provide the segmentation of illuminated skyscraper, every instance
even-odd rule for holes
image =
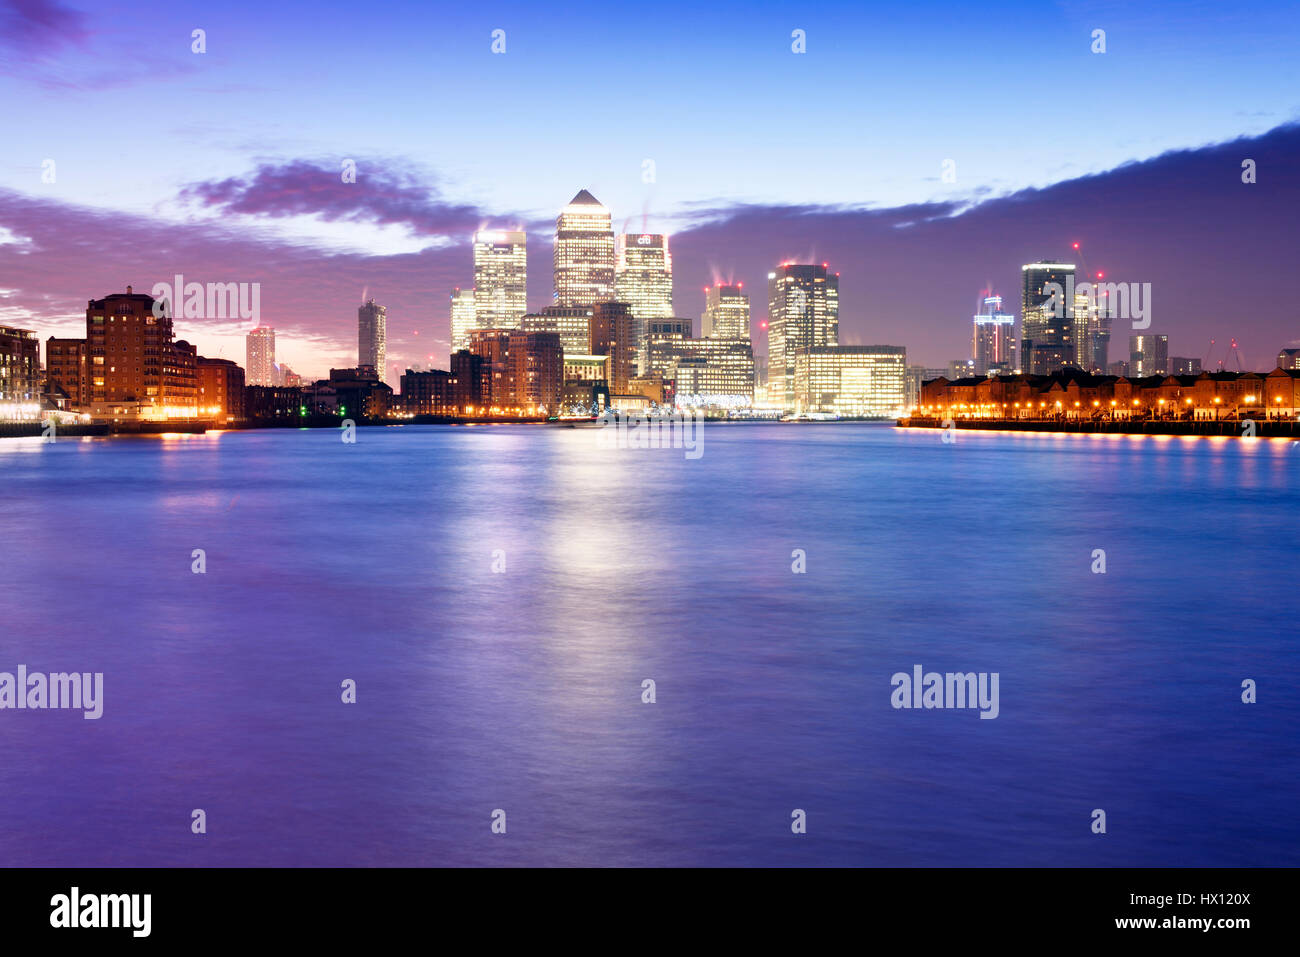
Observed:
[[[476,311],[475,290],[455,288],[450,298],[450,352],[453,353],[468,348],[470,331],[476,327]]]
[[[372,298],[358,309],[358,366],[373,366],[380,381],[384,381],[386,374],[386,307],[376,303]]]
[[[672,260],[667,236],[660,234],[622,234],[616,238],[615,300],[628,303],[633,317],[633,336],[637,346],[638,366],[644,361],[647,322],[652,319],[672,317]]]
[[[524,316],[521,321],[521,330],[528,332],[554,332],[559,333],[563,350],[566,356],[590,354],[590,318],[593,310],[588,307],[551,306]]]
[[[875,417],[894,417],[904,408],[906,399],[905,379],[906,353],[903,347],[875,345],[871,346],[832,346],[814,347],[798,352],[795,365],[795,409],[800,412],[829,413],[850,416]]]
[[[1002,300],[1001,296],[991,296],[984,299],[981,313],[975,316],[972,343],[972,358],[974,362],[974,371],[978,375],[1009,373],[1015,371],[1015,352],[1014,317],[1001,311]]]
[[[1129,375],[1135,378],[1169,374],[1168,335],[1130,335],[1130,348]]]
[[[246,336],[246,385],[261,386],[278,386],[275,362],[275,330],[270,327],[259,327],[250,331]]]
[[[611,391],[616,394],[626,394],[628,383],[633,374],[632,316],[627,304],[619,302],[605,302],[594,305],[590,322],[590,352],[594,355],[601,355],[610,357],[608,376]]]
[[[1022,266],[1022,322],[1020,364],[1022,371],[1029,374],[1046,375],[1075,364],[1078,360],[1073,329],[1075,264],[1040,261]]]
[[[614,300],[615,246],[610,211],[584,189],[579,192],[557,217],[554,250],[554,283],[556,304],[562,306],[590,306]]]
[[[706,304],[702,322],[702,335],[708,338],[749,341],[750,337],[750,306],[749,297],[743,293],[743,284],[717,284],[706,289]]]
[[[519,327],[519,320],[527,312],[526,297],[526,233],[522,231],[482,230],[474,235],[474,271],[475,277],[474,298],[476,314],[475,323],[477,327],[511,329]]]
[[[769,297],[768,340],[769,366],[768,401],[781,401],[784,408],[793,409],[795,404],[794,374],[796,356],[807,349],[838,345],[838,273],[829,273],[826,265],[802,265],[786,263],[768,274]]]

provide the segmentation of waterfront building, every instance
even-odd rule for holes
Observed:
[[[814,265],[784,263],[768,275],[768,319],[769,399],[783,395],[783,408],[795,407],[795,361],[799,353],[811,349],[838,345],[839,300],[838,273],[830,273],[826,264]]]
[[[983,375],[993,371],[1000,373],[1012,372],[1016,369],[1014,316],[1002,312],[1002,296],[990,296],[984,298],[980,313],[973,317],[972,352],[973,367],[976,374]]]
[[[1130,335],[1130,350],[1129,365],[1132,376],[1143,377],[1153,375],[1169,375],[1168,335]]]
[[[672,317],[672,259],[667,235],[658,234],[622,234],[617,237],[614,300],[627,303],[633,319],[633,337],[637,351],[637,363],[641,362],[645,352],[647,324],[649,320]]]
[[[888,417],[898,415],[905,405],[905,383],[906,351],[903,347],[880,345],[860,346],[821,346],[803,350],[796,355],[794,378],[796,412],[829,413],[847,416]]]
[[[1042,375],[1075,365],[1077,358],[1073,321],[1075,264],[1039,261],[1022,266],[1021,334],[1020,339],[1020,368],[1028,374]]]
[[[248,385],[271,386],[282,384],[276,365],[276,336],[274,327],[260,326],[246,334],[246,377]]]
[[[87,301],[87,352],[90,413],[99,420],[160,420],[197,417],[196,350],[186,342],[173,340],[173,321],[161,304],[156,311],[153,297],[134,293],[130,285],[125,294],[112,294],[100,300]]]
[[[566,355],[590,354],[590,319],[593,308],[585,306],[551,306],[523,316],[520,326],[524,332],[553,332],[559,334],[563,350]]]
[[[618,302],[601,302],[594,304],[589,323],[590,354],[610,356],[609,385],[611,394],[627,394],[628,382],[634,373],[635,345],[632,340],[633,322],[629,304]]]
[[[554,249],[554,284],[556,305],[593,307],[598,303],[612,301],[614,297],[615,261],[615,243],[610,211],[583,188],[557,216]]]
[[[701,326],[702,337],[708,338],[750,341],[751,336],[750,327],[750,299],[743,291],[743,283],[729,284],[716,283],[706,289],[706,303]]]
[[[512,230],[479,230],[473,237],[475,327],[515,329],[526,312],[526,232]]]
[[[231,360],[198,356],[196,366],[198,414],[200,418],[210,419],[219,424],[229,424],[241,422],[245,416],[246,375],[244,370]]]
[[[372,299],[368,299],[358,310],[358,366],[369,366],[374,368],[381,381],[386,378],[386,307],[378,304]]]
[[[0,420],[36,419],[40,416],[41,396],[40,344],[35,331],[0,325]]]
[[[66,407],[71,411],[88,411],[91,404],[87,357],[87,341],[83,339],[49,337],[46,343],[46,383],[45,390],[47,394],[62,393],[66,398]]]
[[[474,289],[462,289],[458,287],[453,290],[450,299],[450,352],[453,353],[468,348],[470,331],[477,326],[475,295]]]

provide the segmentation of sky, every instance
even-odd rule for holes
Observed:
[[[970,318],[984,289],[995,289],[1017,313],[1020,264],[1041,257],[1070,257],[1117,280],[1153,283],[1153,333],[1169,334],[1171,354],[1224,359],[1235,336],[1246,365],[1270,369],[1279,347],[1300,339],[1300,313],[1289,285],[1297,248],[1294,212],[1300,208],[1300,7],[1293,3],[907,3],[542,5],[133,3],[104,6],[47,0],[0,0],[0,92],[6,136],[0,150],[0,322],[52,335],[84,334],[85,300],[166,280],[261,283],[262,322],[277,327],[278,357],[306,375],[356,363],[356,307],[368,295],[389,306],[389,381],[407,366],[446,367],[449,292],[472,284],[471,233],[482,225],[529,229],[529,303],[536,309],[551,298],[550,237],[556,212],[584,187],[613,210],[616,230],[671,232],[676,313],[699,319],[705,284],[720,278],[743,281],[752,294],[756,351],[764,353],[765,273],[780,260],[824,261],[841,274],[841,341],[906,345],[911,362],[935,367],[969,354]],[[243,361],[246,323],[179,319],[176,332],[210,354]],[[1256,161],[1257,182],[1241,182],[1242,160]],[[356,183],[340,181],[345,159],[357,163]],[[1123,358],[1125,330],[1117,327],[1111,358]],[[193,30],[204,30],[205,53],[193,52]],[[793,53],[793,31],[802,30],[806,53]],[[495,30],[504,31],[504,53],[492,53]]]

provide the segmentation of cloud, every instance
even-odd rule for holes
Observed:
[[[36,57],[68,45],[80,45],[90,37],[84,14],[52,0],[0,0],[0,46],[9,48],[26,56]]]
[[[489,215],[474,205],[445,202],[435,188],[421,183],[412,173],[394,171],[381,161],[358,160],[355,183],[342,181],[343,159],[328,165],[301,160],[278,164],[265,163],[258,166],[250,175],[191,185],[182,191],[182,198],[196,201],[203,207],[220,212],[275,218],[312,215],[329,222],[364,222],[381,226],[402,225],[418,236],[464,236],[478,227]]]

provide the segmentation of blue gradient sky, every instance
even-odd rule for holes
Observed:
[[[546,220],[582,186],[610,206],[620,227],[681,230],[696,211],[737,205],[887,207],[926,202],[968,202],[1079,177],[1177,149],[1257,135],[1300,116],[1300,17],[1295,3],[1071,3],[753,4],[566,5],[549,11],[527,4],[342,3],[121,4],[110,10],[42,0],[0,1],[0,101],[5,103],[7,141],[0,151],[0,187],[19,196],[209,228],[213,215],[180,195],[193,184],[247,176],[257,167],[304,160],[327,166],[343,156],[402,170],[449,202],[477,207],[493,223]],[[379,256],[410,255],[468,237],[416,235],[402,224],[322,222],[318,216],[225,216],[219,225],[273,241]],[[190,53],[190,30],[206,29],[208,53]],[[544,299],[550,278],[533,272],[529,298]],[[507,54],[490,53],[491,30],[506,30]],[[807,31],[807,54],[791,54],[791,30]],[[40,182],[41,161],[58,161],[57,184]],[[1094,28],[1106,29],[1107,53],[1089,52]],[[445,290],[438,288],[430,315],[445,323]],[[941,163],[956,160],[957,183],[940,182]],[[641,181],[645,158],[656,162],[656,183]],[[699,315],[694,301],[678,311]]]

